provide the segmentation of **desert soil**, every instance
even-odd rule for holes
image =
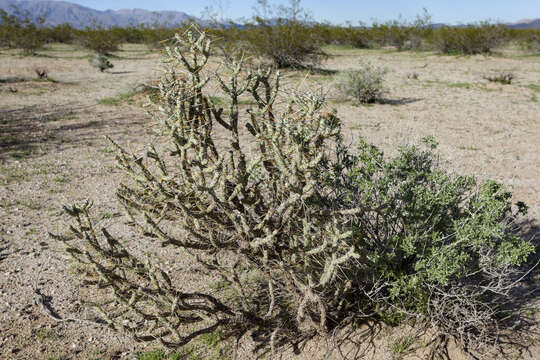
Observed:
[[[159,141],[151,131],[152,123],[142,104],[146,101],[142,95],[131,95],[139,84],[150,83],[158,77],[159,54],[147,51],[144,46],[127,45],[111,60],[115,68],[103,74],[89,66],[85,51],[64,45],[51,45],[36,57],[22,57],[15,51],[0,50],[0,359],[90,359],[135,358],[138,351],[146,351],[157,346],[140,344],[99,324],[79,321],[58,321],[51,317],[86,319],[92,316],[82,303],[87,288],[76,279],[78,269],[65,259],[61,246],[50,239],[48,233],[62,233],[68,224],[61,211],[62,205],[90,198],[94,203],[94,213],[102,226],[106,226],[132,247],[140,246],[135,237],[122,226],[123,216],[113,194],[123,175],[115,166],[114,156],[103,136],[108,135],[131,151],[141,151],[148,142]],[[493,56],[442,56],[429,52],[397,52],[390,50],[364,50],[329,48],[332,56],[321,66],[330,73],[359,67],[364,61],[387,68],[386,82],[388,90],[383,103],[363,107],[339,96],[333,86],[334,74],[285,71],[284,78],[288,89],[321,87],[328,94],[328,108],[336,108],[343,123],[347,142],[352,144],[361,136],[384,149],[391,156],[399,145],[417,143],[425,136],[432,135],[438,140],[441,160],[453,171],[501,181],[513,189],[515,201],[523,201],[530,206],[528,236],[538,235],[537,222],[540,217],[540,56],[523,53],[515,49],[507,49]],[[387,341],[381,341],[374,358],[383,359],[398,357],[391,349],[392,339],[399,338],[400,334],[384,331]],[[311,344],[301,355],[285,355],[292,359],[323,359],[325,351],[322,344]],[[511,85],[490,84],[483,76],[510,71],[517,77]],[[533,342],[515,359],[539,359],[540,346]],[[163,249],[151,249],[169,270],[187,264],[168,263]],[[52,81],[36,81],[35,67],[45,67]],[[531,308],[539,309],[537,288],[531,301]],[[407,75],[417,73],[417,80]],[[453,358],[461,358],[457,351]]]

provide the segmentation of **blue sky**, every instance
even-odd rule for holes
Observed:
[[[336,23],[343,23],[348,20],[355,24],[361,21],[370,24],[374,19],[381,22],[398,18],[401,14],[403,18],[412,20],[418,14],[422,13],[422,8],[427,8],[432,17],[432,22],[442,22],[455,24],[475,22],[485,20],[499,20],[505,22],[514,22],[521,19],[532,18],[540,18],[540,0],[418,0],[304,0],[300,3],[305,9],[309,10],[316,20],[326,20]],[[256,0],[155,0],[151,1],[133,0],[65,0],[100,10],[128,8],[141,8],[149,10],[173,10],[182,11],[195,16],[200,16],[203,9],[207,6],[212,5],[216,8],[222,8],[225,17],[236,19],[243,17],[247,18],[251,17]],[[287,0],[273,0],[273,4],[286,4]]]

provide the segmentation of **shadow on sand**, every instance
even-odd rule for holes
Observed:
[[[116,112],[112,110],[98,111],[95,105],[81,106],[57,105],[50,106],[42,105],[35,105],[11,109],[0,109],[0,159],[7,157],[17,158],[31,156],[35,151],[37,147],[43,148],[73,146],[101,139],[105,134],[110,135],[120,134],[133,126],[138,126],[143,122],[144,116],[134,116]],[[87,119],[90,112],[92,119]]]

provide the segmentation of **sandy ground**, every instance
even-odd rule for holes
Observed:
[[[148,52],[143,46],[127,46],[111,60],[116,67],[105,74],[89,67],[85,52],[63,45],[53,45],[38,57],[21,57],[12,52],[0,51],[0,218],[0,359],[90,359],[135,358],[135,352],[145,350],[145,345],[137,343],[100,325],[81,322],[61,322],[53,320],[39,303],[36,288],[45,296],[47,303],[60,317],[84,319],[89,316],[80,300],[86,289],[76,279],[77,269],[64,259],[61,248],[49,239],[48,232],[61,233],[65,228],[65,219],[61,215],[61,205],[88,198],[92,199],[101,225],[109,226],[127,241],[133,238],[121,225],[120,211],[114,199],[114,191],[123,176],[114,166],[114,158],[102,135],[108,135],[127,148],[137,151],[152,140],[149,117],[141,106],[142,98],[126,96],[139,84],[149,82],[157,77],[158,54]],[[540,216],[540,55],[531,56],[511,49],[493,57],[478,56],[464,57],[442,56],[427,52],[397,52],[385,50],[354,50],[333,48],[331,58],[323,64],[324,69],[340,71],[358,67],[364,62],[388,68],[386,103],[364,106],[342,99],[333,87],[334,76],[286,71],[284,77],[287,88],[321,86],[329,95],[328,107],[336,108],[343,123],[347,141],[352,144],[360,135],[392,154],[398,145],[418,142],[423,136],[432,135],[438,140],[441,157],[453,171],[499,180],[512,187],[516,201],[524,201],[530,206],[531,236],[539,231],[534,225]],[[384,331],[375,358],[384,359],[400,357],[390,350],[392,341],[401,337],[400,333]],[[292,359],[324,359],[324,344],[313,343],[300,356],[286,355]],[[511,85],[492,84],[482,78],[485,74],[512,72],[517,77]],[[33,68],[46,67],[53,82],[7,80],[16,78],[35,79]],[[536,341],[522,354],[514,355],[514,359],[539,359],[540,347]],[[171,271],[190,264],[180,262],[164,266]],[[153,249],[157,257],[166,259],[160,249]],[[410,73],[416,73],[419,79],[408,79]]]

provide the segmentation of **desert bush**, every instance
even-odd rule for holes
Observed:
[[[514,37],[521,45],[525,50],[532,51],[540,51],[540,29],[523,29],[519,30],[514,30]]]
[[[261,18],[256,18],[256,23],[247,26],[245,33],[246,38],[252,52],[258,55],[270,58],[278,68],[311,66],[316,65],[327,56],[321,49],[324,42],[309,24],[295,19],[278,19],[275,24]]]
[[[348,45],[357,48],[369,48],[373,46],[372,34],[369,28],[368,28],[362,23],[358,26],[354,26],[350,23],[347,23],[343,26],[337,26],[327,25],[327,35],[324,37],[325,43],[329,44]]]
[[[162,27],[155,25],[157,26],[152,27],[146,26],[141,26],[142,41],[148,48],[152,50],[157,49],[161,49],[168,45],[170,45],[175,34],[179,30]]]
[[[125,27],[120,27],[116,26],[106,30],[116,39],[121,43],[125,43],[138,44],[144,43],[144,38],[143,31],[142,27],[129,26]]]
[[[343,146],[339,120],[335,113],[323,110],[324,100],[314,93],[292,94],[287,107],[279,110],[274,105],[282,95],[279,90],[280,75],[269,69],[246,70],[241,59],[226,64],[227,79],[205,68],[211,53],[208,37],[193,30],[176,37],[177,46],[166,49],[165,70],[160,82],[159,133],[171,142],[164,152],[150,146],[145,156],[130,154],[113,141],[119,165],[132,180],[119,186],[116,195],[134,229],[141,231],[136,241],[160,242],[162,246],[183,250],[180,256],[191,256],[209,278],[218,279],[222,285],[210,291],[201,285],[197,291],[184,282],[184,275],[166,273],[152,256],[141,260],[105,228],[98,229],[91,214],[91,202],[64,207],[76,222],[65,236],[52,235],[66,245],[67,253],[87,268],[85,280],[96,287],[91,304],[113,328],[131,333],[138,341],[160,340],[166,347],[177,348],[205,334],[217,333],[222,341],[251,336],[259,350],[299,344],[315,336],[330,336],[333,330],[364,321],[415,318],[418,323],[438,329],[441,336],[457,338],[462,345],[496,342],[494,332],[508,292],[517,286],[517,268],[534,249],[511,232],[517,214],[526,210],[522,203],[514,210],[509,202],[510,194],[500,184],[490,181],[477,185],[471,177],[449,175],[439,167],[432,148],[423,150],[412,146],[400,148],[399,155],[388,161],[377,148],[360,139],[356,153]],[[226,111],[213,100],[214,90],[205,89],[211,80],[217,82],[228,98]],[[249,94],[257,104],[244,116],[239,115],[239,97]]]
[[[448,54],[454,53],[469,54],[489,54],[496,48],[504,45],[507,41],[506,31],[503,25],[498,25],[483,23],[477,25],[472,25],[462,28],[445,26],[435,30],[432,38],[435,46],[440,52]]]
[[[69,24],[61,24],[53,27],[45,28],[44,30],[46,34],[47,42],[51,43],[52,42],[70,44],[74,41],[77,36],[78,31]]]
[[[121,39],[118,35],[118,33],[114,33],[108,29],[104,29],[98,26],[94,28],[88,28],[83,31],[79,31],[77,38],[78,43],[83,47],[92,51],[100,55],[108,55],[112,52],[119,50],[119,46],[121,43]]]
[[[402,18],[384,23],[374,23],[372,27],[368,30],[372,43],[378,46],[393,46],[400,50],[404,50],[419,49],[423,48],[425,40],[431,36],[432,30],[430,25],[431,21],[431,16],[425,8],[423,14],[419,15],[412,21],[408,21]]]
[[[98,54],[94,54],[90,56],[89,61],[90,65],[100,70],[100,72],[104,72],[106,70],[114,67],[114,65],[110,63],[108,59],[105,55]]]
[[[515,76],[511,73],[499,73],[501,74],[492,75],[488,75],[484,76],[484,79],[488,80],[490,82],[495,82],[506,85],[511,84]]]
[[[47,79],[48,77],[48,69],[47,69],[43,67],[36,67],[35,69],[34,67],[34,72],[35,72],[39,79]]]
[[[222,56],[228,59],[238,58],[242,56],[251,57],[255,57],[261,54],[254,54],[247,39],[246,33],[248,30],[239,28],[233,24],[229,24],[232,26],[216,26],[211,27],[206,30],[214,39],[213,50],[217,55]]]
[[[0,10],[0,45],[10,48],[21,49],[25,55],[35,55],[37,51],[45,45],[46,41],[46,37],[44,31],[35,24],[29,13],[22,13],[16,9],[12,15],[10,15],[4,10]],[[41,24],[45,21],[45,17],[37,17],[37,24]]]
[[[384,84],[384,76],[387,72],[387,69],[379,68],[367,63],[357,70],[348,70],[339,75],[336,84],[337,89],[344,95],[355,99],[362,103],[372,103],[380,99],[385,92]]]
[[[346,41],[345,44],[349,44],[357,48],[371,48],[373,45],[372,35],[371,35],[369,30],[365,27],[349,28],[351,27],[343,29],[345,30]]]

